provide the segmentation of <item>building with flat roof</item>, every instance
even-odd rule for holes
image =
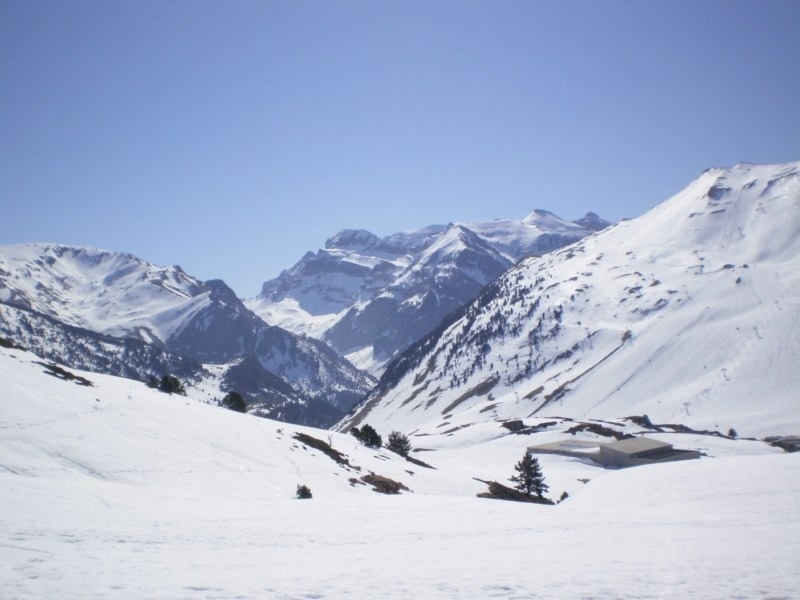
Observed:
[[[552,454],[589,459],[605,467],[612,468],[620,468],[699,458],[701,454],[697,451],[691,450],[674,449],[672,444],[641,436],[622,439],[612,442],[600,442],[569,439],[551,443],[528,447],[528,454]]]

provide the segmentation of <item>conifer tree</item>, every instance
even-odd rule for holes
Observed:
[[[185,396],[186,392],[184,385],[177,377],[169,375],[164,375],[161,379],[159,386],[160,391],[170,394],[170,395],[174,393]]]
[[[536,494],[540,498],[549,490],[549,486],[545,483],[543,474],[537,458],[533,458],[526,452],[523,457],[515,466],[515,470],[519,474],[510,477],[510,481],[516,483],[514,488],[528,495]]]
[[[354,427],[351,432],[361,443],[369,447],[378,448],[382,447],[382,438],[373,427],[368,424],[364,424],[361,428]]]
[[[247,411],[247,404],[242,395],[235,391],[231,391],[224,397],[220,403],[221,406],[237,412],[246,413]]]
[[[397,431],[392,431],[388,437],[388,443],[387,445],[388,449],[403,456],[407,456],[411,449],[411,443],[406,435]]]

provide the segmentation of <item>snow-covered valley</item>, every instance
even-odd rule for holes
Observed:
[[[486,487],[476,479],[505,481],[526,446],[564,435],[557,431],[515,436],[497,422],[410,436],[416,456],[436,469],[421,468],[388,451],[366,448],[350,435],[306,428],[235,413],[181,396],[163,394],[131,380],[76,371],[93,385],[51,376],[36,357],[22,350],[1,348],[0,361],[3,401],[0,405],[0,584],[5,598],[478,598],[795,598],[800,582],[799,454],[788,454],[763,442],[703,435],[657,434],[682,447],[702,450],[702,459],[616,471],[564,456],[540,457],[552,498],[570,495],[555,507],[476,498]],[[379,495],[358,481],[370,471],[403,483],[410,490],[396,496]],[[346,455],[347,467],[293,437],[299,432],[318,438]],[[294,499],[295,487],[302,482],[314,492],[311,500]]]
[[[800,163],[709,170],[681,192],[638,219],[617,223],[562,249],[516,263],[386,365],[378,384],[321,341],[267,325],[220,281],[199,282],[175,267],[156,267],[129,255],[57,245],[5,246],[0,255],[0,596],[4,598],[730,598],[791,599],[800,587],[800,451],[800,413],[800,268]],[[380,268],[368,273],[352,265],[379,267],[376,247],[410,241],[349,230],[274,283],[301,320],[313,303],[321,327],[338,292],[376,291],[374,307],[337,324],[345,342],[386,307]],[[467,227],[416,231],[435,238],[387,289],[400,290],[406,279],[443,283],[424,303],[450,299],[472,268],[498,252]],[[530,447],[544,471],[550,505],[497,500]],[[408,459],[380,445],[366,446],[348,431],[369,425],[385,438],[395,430],[408,436],[412,449]],[[617,443],[651,448],[634,469],[605,468],[600,464]],[[362,399],[331,431],[255,417],[256,413],[309,425],[311,412],[333,423],[331,397],[345,392],[338,414]],[[143,382],[162,372],[181,376],[187,395],[169,394]],[[227,390],[241,390],[248,415],[215,406]],[[345,346],[368,362],[370,344]],[[333,286],[343,271],[352,274],[351,287]],[[297,499],[298,486],[308,486],[314,498]]]

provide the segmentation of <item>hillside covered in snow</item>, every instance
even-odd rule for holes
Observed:
[[[564,436],[563,430],[520,435],[493,421],[452,432],[441,429],[409,436],[423,467],[389,451],[361,446],[352,435],[311,429],[235,413],[185,397],[164,394],[133,380],[65,369],[18,349],[0,346],[0,506],[0,591],[5,598],[342,598],[476,598],[699,597],[792,598],[799,586],[800,520],[797,509],[799,453],[788,454],[761,441],[692,434],[662,433],[652,435],[704,453],[699,460],[614,471],[565,456],[540,457],[552,499],[569,496],[552,506],[477,498],[489,480],[506,481],[528,443]],[[373,490],[383,479],[402,484],[399,495],[383,495]],[[299,483],[310,487],[312,499],[294,499]]]
[[[230,288],[220,280],[202,282],[184,272],[179,266],[156,266],[129,254],[53,244],[27,244],[0,246],[0,333],[51,359],[75,366],[145,380],[148,375],[185,375],[188,385],[205,378],[207,387],[220,398],[230,388],[246,393],[254,408],[270,416],[319,425],[331,425],[372,387],[374,381],[320,341],[298,336],[278,327],[270,326],[245,307]],[[203,373],[203,365],[224,366]]]
[[[800,163],[771,166],[740,165],[732,169],[709,169],[686,189],[639,218],[621,222],[545,256],[526,259],[488,286],[476,301],[454,315],[388,367],[376,390],[340,427],[345,429],[363,422],[408,430],[480,423],[488,420],[562,416],[583,419],[613,419],[647,414],[652,421],[759,436],[800,432],[800,244]]]
[[[800,586],[800,477],[800,415],[800,163],[708,170],[681,193],[635,220],[589,228],[573,244],[510,264],[518,235],[505,226],[431,228],[395,240],[398,254],[379,258],[375,249],[389,243],[366,232],[343,232],[278,282],[290,304],[302,288],[317,312],[308,325],[321,333],[358,296],[363,311],[389,290],[412,289],[424,282],[440,292],[468,273],[489,283],[390,363],[375,388],[334,430],[307,426],[309,410],[329,421],[339,417],[320,408],[306,386],[288,384],[313,371],[320,375],[313,389],[330,391],[342,357],[322,342],[265,324],[221,282],[200,282],[175,267],[156,267],[129,255],[53,245],[0,247],[0,596],[10,598],[553,598],[794,598]],[[672,449],[686,460],[612,469],[593,452],[617,443]],[[540,502],[505,502],[515,467],[531,448],[549,486]],[[250,412],[307,423],[294,425],[222,408],[209,401],[226,389],[238,389],[263,403]],[[409,456],[362,444],[351,432],[368,424],[387,442],[392,431],[408,436]],[[181,375],[187,395],[171,394],[146,386],[146,375],[161,370]],[[493,280],[485,265],[509,266]],[[372,380],[350,365],[362,389]],[[298,499],[298,487],[307,486],[312,498]],[[387,263],[408,260],[397,273]],[[540,453],[555,445],[568,453]]]
[[[331,237],[320,251],[307,253],[299,262],[275,279],[265,282],[258,297],[245,302],[268,323],[323,340],[358,366],[378,376],[386,364],[401,351],[434,329],[445,316],[474,299],[483,287],[525,256],[540,255],[571,243],[610,224],[593,213],[576,222],[566,221],[547,211],[537,209],[522,220],[500,219],[489,222],[456,222],[445,226],[434,225],[381,238],[365,230],[344,230]]]

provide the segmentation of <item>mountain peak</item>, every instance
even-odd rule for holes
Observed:
[[[270,326],[247,308],[223,280],[216,279],[203,282],[187,274],[178,265],[164,266],[153,265],[131,255],[89,248],[62,246],[55,244],[30,244],[14,246],[0,246],[0,302],[23,310],[25,323],[45,323],[44,329],[73,333],[62,336],[66,341],[60,349],[56,343],[48,351],[62,353],[61,359],[68,361],[85,353],[82,343],[72,343],[70,338],[95,339],[97,335],[106,336],[112,346],[141,349],[143,344],[153,347],[146,350],[160,366],[174,360],[156,358],[165,352],[200,363],[218,365],[215,372],[221,372],[230,361],[245,356],[255,356],[262,368],[290,383],[298,393],[291,398],[293,419],[321,425],[323,415],[329,424],[370,388],[372,379],[317,340],[302,339],[278,327]],[[36,327],[15,325],[8,310],[0,312],[0,331],[20,330],[29,333]],[[275,411],[274,385],[269,385],[270,390],[256,392]],[[121,358],[110,358],[107,347],[99,368],[116,368]],[[316,405],[303,407],[309,399]],[[312,414],[319,406],[322,414]]]
[[[642,413],[666,423],[682,422],[699,429],[716,429],[722,417],[753,435],[771,431],[785,433],[785,416],[796,412],[799,350],[795,340],[800,307],[789,302],[800,288],[800,163],[711,171],[644,215],[602,231],[564,249],[521,261],[486,287],[479,296],[431,334],[412,345],[387,367],[380,386],[343,425],[356,425],[368,415],[371,426],[409,430],[461,420],[471,423],[561,415],[602,420]]]
[[[499,262],[505,262],[506,259],[500,256],[498,252],[469,227],[468,224],[455,222],[457,223],[450,223],[445,230],[423,253],[423,257],[431,257],[435,256],[441,258],[445,256],[451,256],[468,249],[479,249],[480,251],[492,256]]]
[[[377,373],[396,352],[437,326],[448,313],[474,298],[484,286],[522,257],[543,254],[581,239],[589,233],[589,229],[562,219],[547,210],[537,210],[525,219],[500,219],[489,222],[452,222],[446,225],[436,224],[379,238],[370,232],[358,229],[346,229],[329,238],[323,250],[308,254],[277,278],[263,284],[259,298],[248,302],[248,306],[267,321],[326,341],[360,367]]]
[[[561,218],[549,211],[541,209],[535,209],[522,220],[523,225],[532,226],[550,233],[574,233],[580,231],[582,226],[573,222],[567,221]]]
[[[365,250],[375,245],[379,239],[375,234],[363,229],[344,229],[328,239],[325,244],[325,249],[358,250]]]
[[[580,219],[574,220],[573,222],[591,231],[599,231],[611,225],[609,221],[603,219],[593,212],[587,212],[585,216]]]

